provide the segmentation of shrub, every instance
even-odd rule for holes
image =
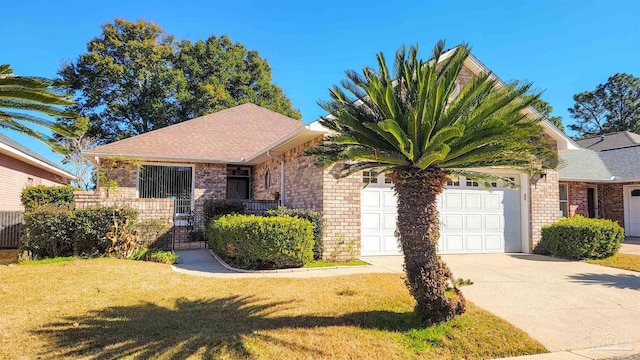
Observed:
[[[100,207],[72,210],[53,205],[44,205],[25,213],[23,228],[24,232],[20,247],[22,252],[27,252],[30,259],[64,256],[74,256],[105,254],[110,244],[106,236],[114,222],[114,217],[118,222],[123,223],[127,220],[134,222],[137,217],[137,211],[128,208],[120,209],[113,207]]]
[[[299,267],[313,259],[313,226],[308,220],[286,216],[265,217],[252,215],[242,215],[236,214],[221,217],[211,222],[207,229],[210,247],[219,255],[235,266],[248,269]]]
[[[589,258],[596,259],[608,257],[614,255],[619,249],[624,238],[624,230],[616,223],[610,220],[585,218],[581,216],[576,216],[571,218],[564,218],[551,225],[542,228],[542,234],[541,243],[548,252],[555,256],[570,259],[578,259]]]
[[[30,186],[23,189],[21,193],[21,202],[27,212],[40,206],[52,204],[69,209],[73,209],[74,199],[74,192],[76,188],[69,186],[50,186],[41,185],[37,186]]]
[[[179,256],[172,251],[165,251],[160,249],[154,248],[142,248],[134,252],[131,258],[135,260],[139,260],[156,262],[163,263],[171,265],[177,263],[179,260]]]
[[[244,204],[242,202],[235,200],[224,200],[206,199],[203,204],[203,213],[205,224],[209,224],[210,221],[224,215],[233,214],[244,214],[245,210]]]
[[[264,215],[267,216],[280,216],[284,215],[289,216],[296,217],[310,221],[314,226],[313,232],[314,240],[314,248],[313,246],[314,259],[318,260],[322,258],[323,248],[323,235],[324,225],[322,213],[312,210],[296,209],[292,209],[284,207],[277,207],[279,208],[266,211]]]

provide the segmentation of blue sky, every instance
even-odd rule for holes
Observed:
[[[34,0],[5,2],[2,7],[0,63],[10,63],[17,74],[54,77],[63,62],[73,60],[86,50],[86,43],[101,32],[100,25],[116,18],[153,20],[178,38],[200,39],[225,34],[255,50],[270,62],[275,83],[282,87],[303,115],[303,121],[311,122],[324,113],[315,103],[327,97],[327,89],[342,79],[345,70],[375,64],[375,53],[382,51],[390,57],[399,45],[419,43],[425,58],[437,40],[446,39],[450,47],[464,41],[470,43],[476,56],[504,80],[527,80],[545,92],[542,97],[554,107],[554,114],[562,116],[565,124],[572,122],[566,109],[573,105],[572,94],[591,89],[619,71],[640,75],[640,0],[597,1],[582,0],[496,1],[404,1],[397,5],[390,1],[256,1],[118,0],[106,1]],[[61,159],[41,143],[13,133],[4,133],[54,161]]]

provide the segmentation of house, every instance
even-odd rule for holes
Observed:
[[[303,150],[322,140],[326,130],[316,122],[308,125],[252,104],[245,104],[92,149],[84,155],[98,165],[116,161],[123,158],[135,159],[141,165],[131,168],[117,168],[108,178],[119,183],[118,195],[126,198],[167,197],[175,199],[177,213],[192,211],[202,213],[202,202],[208,198],[240,199],[246,201],[276,201],[288,207],[312,209],[323,213],[325,219],[324,244],[324,257],[345,258],[361,255],[394,255],[400,253],[394,233],[396,213],[395,195],[385,174],[374,177],[369,171],[342,179],[335,179],[330,168],[316,167],[314,159],[303,155]],[[495,168],[486,171],[512,178],[520,187],[516,189],[502,188],[497,184],[489,191],[473,180],[462,177],[450,182],[439,201],[442,229],[439,251],[446,254],[465,253],[532,252],[538,243],[542,226],[552,223],[559,218],[560,189],[558,171],[550,170],[540,176],[513,169]],[[559,152],[581,152],[580,146],[548,121],[543,121],[544,134]],[[470,55],[458,80],[462,87],[474,75],[489,71],[476,57]],[[536,110],[529,108],[526,115],[537,116]]]
[[[581,148],[577,151],[560,152],[559,156],[561,161],[559,169],[560,205],[562,216],[569,216],[580,215],[593,218],[605,218],[615,221],[624,227],[626,236],[640,236],[640,167],[638,163],[640,159],[640,135],[625,131],[587,138],[576,141]]]
[[[14,141],[0,133],[0,211],[19,211],[23,210],[20,199],[21,193],[25,186],[40,185],[67,185],[76,177],[52,162]]]

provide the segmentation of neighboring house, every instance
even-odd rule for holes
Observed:
[[[143,166],[113,172],[110,178],[119,182],[118,196],[133,198],[166,197],[177,199],[176,213],[192,210],[197,214],[202,212],[202,203],[206,198],[256,200],[278,200],[287,207],[314,209],[323,213],[325,220],[324,257],[347,258],[360,255],[394,255],[400,253],[395,236],[396,202],[390,182],[382,175],[371,180],[371,173],[366,172],[343,179],[334,179],[331,168],[322,169],[315,165],[315,159],[303,155],[303,150],[321,141],[326,132],[317,122],[308,125],[252,104],[245,104],[93,149],[84,155],[97,164],[113,162],[122,157],[137,159]],[[439,248],[440,253],[532,252],[539,240],[541,227],[560,218],[558,172],[550,169],[540,176],[512,169],[498,168],[486,171],[512,178],[520,185],[518,189],[506,189],[497,185],[491,190],[485,189],[473,179],[460,178],[449,183],[439,202],[442,230]],[[544,132],[551,144],[561,151],[580,150],[578,145],[548,121],[543,121]],[[470,56],[458,80],[462,87],[472,76],[489,70],[474,57]],[[526,115],[537,116],[535,110],[529,108]]]
[[[0,211],[18,211],[23,210],[20,199],[21,193],[25,186],[40,185],[67,185],[76,177],[54,163],[39,155],[14,141],[0,133]]]
[[[573,216],[577,214],[593,218],[605,218],[615,221],[624,227],[626,236],[640,236],[640,135],[628,132],[619,132],[578,140],[577,143],[583,148],[577,151],[560,152],[561,163],[559,168],[560,188],[560,209],[563,216]]]

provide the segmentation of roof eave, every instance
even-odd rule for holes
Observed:
[[[0,151],[12,157],[36,167],[47,171],[63,177],[70,180],[76,180],[76,176],[68,172],[61,169],[48,164],[30,155],[24,153],[14,148],[3,143],[0,143]]]

